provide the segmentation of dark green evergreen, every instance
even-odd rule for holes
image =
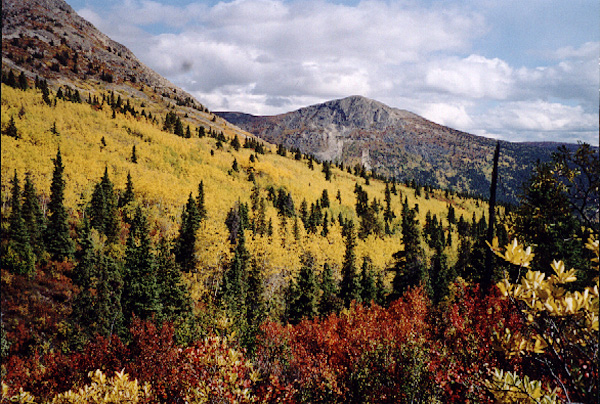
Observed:
[[[108,175],[108,170],[106,167],[104,174],[101,180],[94,188],[88,212],[89,213],[91,226],[106,236],[109,242],[113,243],[118,240],[119,224],[119,219],[117,211],[117,200],[113,184]]]
[[[290,286],[290,297],[288,300],[287,315],[289,323],[296,324],[305,318],[312,319],[317,315],[317,296],[318,290],[315,273],[315,257],[310,253],[304,253],[301,258],[301,268],[297,277]]]
[[[328,263],[324,263],[321,278],[320,287],[321,293],[318,306],[319,314],[324,317],[332,313],[339,311],[344,304],[338,296],[338,289],[334,279],[331,267]]]
[[[96,257],[95,276],[96,281],[95,286],[96,295],[94,315],[93,330],[97,333],[107,338],[114,334],[123,335],[124,329],[124,323],[121,299],[123,288],[122,269],[118,261],[103,252],[99,252]]]
[[[393,298],[397,298],[401,296],[407,288],[421,284],[429,291],[429,277],[424,262],[424,252],[421,246],[421,235],[415,209],[410,209],[405,201],[402,212],[402,242],[405,248],[393,254],[395,262],[392,269],[395,273],[393,281]]]
[[[65,181],[63,177],[64,173],[64,167],[62,163],[62,157],[59,149],[55,159],[53,159],[54,167],[50,191],[50,199],[48,205],[48,219],[45,236],[45,240],[46,249],[52,259],[59,260],[63,260],[72,257],[74,250],[74,243],[70,236],[70,230],[68,222],[68,216],[66,208],[64,205],[64,199]]]
[[[9,121],[9,122],[4,130],[4,134],[15,139],[20,139],[20,136],[17,129],[15,121],[13,116],[12,115]]]
[[[159,296],[159,301],[162,306],[161,317],[166,320],[173,321],[177,319],[188,318],[192,315],[192,302],[187,288],[183,282],[181,269],[177,264],[173,255],[171,247],[166,239],[161,238],[158,248],[158,253],[156,257],[156,280]]]
[[[134,188],[131,175],[128,171],[126,186],[126,188],[123,194],[119,200],[118,207],[121,208],[134,201],[135,197]]]
[[[190,192],[187,203],[183,210],[181,217],[181,224],[180,231],[175,243],[174,252],[176,262],[181,265],[182,270],[187,272],[195,270],[196,265],[195,248],[197,232],[199,228],[200,219],[197,208],[197,203]]]
[[[122,300],[123,313],[127,323],[131,323],[131,316],[134,315],[142,319],[147,319],[153,316],[159,317],[162,307],[159,300],[159,289],[157,283],[155,258],[151,248],[148,223],[140,207],[137,207],[136,212],[131,224],[126,245],[123,279],[124,286]]]
[[[16,169],[15,171],[11,191],[11,215],[9,221],[9,230],[8,232],[9,240],[7,245],[2,253],[2,265],[13,272],[21,274],[29,274],[34,272],[35,268],[35,257],[30,242],[29,233],[22,215],[21,190]]]
[[[205,204],[205,194],[203,181],[202,180],[199,184],[198,191],[198,195],[196,199],[197,209],[198,216],[200,221],[201,221],[207,218],[207,210]]]
[[[360,283],[361,299],[364,303],[368,305],[376,299],[377,290],[376,289],[375,279],[373,273],[372,262],[369,256],[363,257],[363,262],[360,275]]]
[[[29,173],[26,173],[23,195],[22,215],[28,232],[30,245],[31,245],[35,254],[39,259],[43,254],[45,250],[43,235],[45,228],[45,220],[39,201],[37,193]]]
[[[233,318],[238,328],[245,329],[246,315],[245,308],[247,289],[248,271],[248,267],[250,259],[250,254],[246,248],[244,231],[243,229],[237,233],[236,243],[233,250],[234,254],[225,272],[221,287],[221,299],[223,306]]]
[[[246,317],[246,328],[242,340],[243,345],[252,353],[255,346],[256,337],[260,331],[260,327],[266,317],[266,304],[264,294],[264,279],[259,261],[254,257],[251,261],[247,281],[247,289],[245,305]]]
[[[348,221],[346,225],[345,234],[345,253],[341,271],[342,273],[342,279],[340,285],[340,297],[346,307],[349,307],[353,300],[360,300],[360,286],[359,279],[357,275],[355,247],[356,247],[356,235],[353,221]]]
[[[234,148],[234,150],[239,151],[239,150],[241,146],[239,139],[237,135],[237,133],[232,140],[231,143],[232,148]]]

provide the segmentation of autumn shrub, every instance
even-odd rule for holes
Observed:
[[[521,330],[508,327],[495,334],[496,348],[508,358],[520,358],[530,365],[515,373],[501,367],[496,368],[487,385],[496,398],[505,402],[541,402],[545,403],[564,402],[592,402],[598,400],[598,360],[599,304],[598,277],[599,241],[590,237],[584,246],[594,254],[587,272],[596,274],[593,284],[575,289],[568,286],[577,282],[576,269],[567,270],[563,261],[554,261],[550,264],[553,273],[549,276],[539,271],[528,270],[518,283],[513,284],[507,277],[498,283],[498,287],[515,312],[519,314],[522,326]],[[531,247],[523,248],[516,239],[501,251],[496,240],[491,248],[507,262],[524,270],[529,267],[534,255]]]
[[[450,292],[447,298],[439,304],[432,319],[432,328],[434,332],[429,369],[434,375],[436,384],[443,389],[443,402],[452,403],[479,402],[492,402],[493,398],[485,387],[484,382],[494,366],[501,364],[511,369],[518,364],[505,362],[492,347],[494,332],[509,327],[516,329],[518,325],[518,318],[510,311],[510,306],[494,288],[489,294],[484,293],[478,285],[470,285],[459,279],[450,286]]]
[[[438,393],[427,367],[430,355],[427,317],[430,313],[429,301],[422,288],[413,288],[387,308],[374,305],[369,308],[356,304],[348,311],[321,319],[303,321],[295,326],[283,326],[268,322],[263,327],[263,336],[259,340],[257,352],[257,367],[266,378],[274,377],[293,385],[298,402],[323,403],[363,403],[370,402],[385,403],[410,402],[414,400],[421,402],[434,402]]]

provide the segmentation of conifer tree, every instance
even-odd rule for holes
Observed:
[[[330,207],[330,203],[327,189],[325,189],[322,191],[321,202],[321,207],[324,208],[328,208]]]
[[[324,263],[320,283],[321,294],[318,307],[319,314],[324,317],[334,312],[336,312],[341,308],[343,303],[338,296],[338,289],[334,279],[331,267],[328,263]]]
[[[161,238],[158,248],[158,253],[156,257],[156,281],[158,290],[159,300],[162,307],[161,318],[170,321],[189,318],[192,316],[192,302],[187,288],[183,282],[180,268],[177,264],[171,250],[171,247],[165,238]]]
[[[15,139],[20,139],[20,136],[17,129],[15,121],[13,116],[12,115],[9,121],[9,122],[4,130],[4,134]]]
[[[4,265],[16,273],[25,274],[32,273],[35,269],[35,259],[31,245],[27,228],[22,215],[21,191],[16,170],[12,181],[11,196],[11,206],[12,210],[9,222],[9,241],[5,251],[3,251],[2,258],[3,267]]]
[[[321,236],[326,237],[329,233],[329,223],[328,214],[326,211],[323,220]]]
[[[255,343],[256,336],[259,334],[260,327],[266,316],[266,304],[264,296],[264,280],[258,258],[252,258],[248,274],[246,299],[245,303],[246,319],[246,329],[243,338],[243,345],[252,353]]]
[[[80,236],[80,248],[77,254],[78,262],[73,271],[73,283],[78,286],[79,293],[73,298],[71,320],[74,327],[75,336],[74,345],[81,349],[87,340],[98,334],[106,338],[113,334],[123,335],[123,315],[121,305],[121,297],[123,290],[122,270],[118,262],[108,255],[102,246],[97,250],[94,249],[92,238],[92,231],[90,223],[86,217],[84,221]]]
[[[325,179],[328,181],[332,180],[331,179],[331,163],[328,161],[324,161],[322,170],[325,175]]]
[[[238,328],[245,329],[246,314],[245,307],[247,289],[248,267],[250,255],[246,248],[244,231],[243,229],[238,232],[233,256],[224,275],[221,292],[221,300],[224,307],[233,318]]]
[[[200,220],[197,209],[197,203],[190,192],[188,199],[188,201],[182,213],[180,231],[174,249],[175,261],[181,265],[182,270],[187,271],[193,271],[196,266],[195,250],[196,238],[196,234],[199,228]]]
[[[43,234],[45,230],[45,219],[39,203],[38,196],[30,175],[29,173],[26,173],[23,195],[23,199],[22,214],[28,233],[30,244],[35,254],[38,258],[41,257],[45,249],[43,238]]]
[[[352,301],[360,299],[360,285],[356,268],[356,256],[355,252],[356,242],[356,235],[353,221],[348,221],[345,230],[345,253],[342,268],[342,278],[340,286],[340,297],[346,307],[349,307]]]
[[[95,271],[96,285],[95,283],[96,297],[93,326],[94,332],[108,338],[114,334],[122,335],[124,331],[124,321],[121,300],[123,289],[122,268],[116,260],[105,253],[99,252],[96,259]]]
[[[116,242],[118,238],[119,224],[119,219],[117,213],[117,202],[114,187],[108,175],[108,170],[105,166],[105,171],[101,181],[97,183],[92,194],[89,211],[91,226],[105,235],[110,243]]]
[[[74,251],[74,246],[70,234],[67,211],[64,205],[64,197],[65,181],[63,177],[64,169],[62,162],[62,157],[59,149],[55,159],[53,159],[54,167],[50,191],[50,200],[48,204],[48,223],[45,235],[46,239],[45,246],[52,259],[58,260],[62,260],[70,258]]]
[[[415,210],[409,208],[406,201],[403,206],[402,215],[402,242],[405,249],[392,254],[395,261],[393,269],[395,276],[393,282],[393,294],[394,298],[400,297],[407,288],[421,284],[429,291],[429,279],[427,271],[424,265],[424,252],[421,246],[421,238],[418,221]]]
[[[232,148],[236,151],[240,151],[239,150],[241,146],[239,139],[237,135],[237,133],[232,140],[231,143]]]
[[[131,162],[135,164],[137,164],[138,160],[137,159],[136,146],[134,145],[133,144],[132,149]]]
[[[396,216],[394,212],[392,211],[391,206],[391,191],[388,183],[386,183],[385,194],[384,193],[386,206],[384,212],[383,219],[384,217],[384,228],[385,234],[392,235],[392,229],[391,224],[393,220]]]
[[[83,347],[85,343],[94,334],[94,321],[95,315],[94,311],[95,299],[95,295],[92,291],[96,281],[95,267],[96,263],[96,255],[94,251],[91,235],[91,227],[88,218],[84,217],[80,236],[79,240],[80,248],[77,254],[77,264],[73,270],[72,280],[74,285],[78,286],[79,292],[73,297],[72,308],[72,312],[70,317],[73,324],[75,336],[72,343],[79,349]]]
[[[20,88],[22,90],[26,90],[29,88],[28,84],[27,79],[24,72],[22,71],[18,79],[18,88]]]
[[[131,175],[128,171],[126,186],[126,188],[122,196],[119,200],[119,202],[118,206],[121,208],[134,201],[135,197],[134,188]]]
[[[196,199],[198,217],[200,221],[201,221],[207,218],[207,210],[205,204],[205,198],[204,185],[202,180],[199,184],[198,191],[198,195]]]
[[[131,225],[126,245],[123,281],[124,285],[122,299],[123,314],[129,324],[133,314],[143,319],[149,318],[153,315],[159,316],[161,310],[156,275],[155,257],[151,249],[148,224],[145,216],[138,205]]]
[[[363,257],[363,262],[360,275],[361,297],[362,302],[369,304],[376,299],[376,289],[375,280],[373,275],[372,262],[369,256]]]
[[[317,293],[318,291],[315,274],[315,257],[310,253],[304,253],[301,258],[301,268],[295,281],[293,287],[291,287],[287,310],[288,314],[288,319],[290,323],[295,324],[300,322],[304,318],[313,319],[317,314]]]

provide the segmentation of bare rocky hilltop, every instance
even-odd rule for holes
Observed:
[[[257,116],[236,112],[215,112],[220,116],[243,129],[258,136],[267,141],[312,154],[323,160],[342,162],[347,165],[361,164],[377,173],[402,181],[414,180],[420,183],[484,196],[488,196],[492,158],[496,140],[470,134],[437,124],[406,110],[393,108],[374,100],[359,95],[310,106],[285,114],[273,116]],[[524,180],[528,178],[535,163],[549,160],[558,144],[536,144],[501,142],[500,176],[500,198],[505,201],[515,202]]]

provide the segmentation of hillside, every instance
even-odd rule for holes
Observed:
[[[208,212],[206,244],[215,243],[215,249],[203,251],[200,246],[198,254],[208,254],[206,262],[218,262],[221,255],[227,256],[225,217],[228,211],[237,201],[248,202],[253,184],[247,178],[252,171],[263,197],[267,198],[267,188],[284,189],[291,194],[297,211],[304,199],[310,205],[322,197],[323,190],[327,190],[331,203],[328,213],[330,219],[342,216],[357,221],[354,190],[357,183],[363,186],[369,196],[383,203],[385,183],[371,179],[370,186],[361,178],[334,167],[331,181],[326,181],[320,164],[314,163],[313,170],[308,167],[308,159],[295,160],[291,154],[284,158],[268,148],[265,155],[255,154],[253,149],[235,150],[229,143],[217,148],[218,139],[211,137],[185,139],[161,130],[161,126],[143,118],[117,114],[115,119],[111,118],[112,108],[107,105],[97,106],[60,100],[52,107],[45,105],[40,90],[21,91],[2,85],[2,122],[8,122],[14,116],[20,139],[2,136],[2,204],[6,207],[10,196],[10,181],[16,169],[21,178],[29,171],[43,200],[47,200],[52,176],[52,159],[60,146],[67,179],[66,202],[74,217],[81,217],[83,208],[88,203],[94,186],[106,168],[117,189],[124,191],[127,174],[131,174],[139,200],[146,207],[160,233],[172,237],[176,234],[180,212],[190,192],[195,194],[200,181],[204,182]],[[402,198],[407,198],[410,206],[419,205],[419,221],[424,224],[427,211],[444,218],[450,205],[455,208],[457,217],[462,215],[469,221],[475,212],[479,218],[485,208],[485,202],[448,195],[442,191],[432,191],[430,195],[415,196],[415,190],[398,184],[398,195],[392,199],[392,209],[398,217],[392,224],[396,234],[389,237],[372,236],[358,243],[358,256],[369,254],[380,271],[391,261],[391,254],[401,247],[399,230]],[[338,222],[327,237],[304,236],[300,243],[291,243],[292,248],[283,248],[281,244],[258,238],[256,242],[268,251],[268,267],[296,271],[299,267],[299,251],[312,250],[322,263],[328,260],[337,267],[342,261],[343,243]],[[287,222],[287,232],[282,232],[276,210],[270,202],[266,217],[272,221],[275,235],[285,234],[289,245],[292,222]],[[131,162],[132,146],[136,147],[137,163]],[[234,159],[239,163],[240,172],[231,171]],[[339,190],[342,203],[334,201]],[[55,123],[58,134],[53,134],[51,130]],[[250,160],[251,155],[257,156],[254,164]]]
[[[256,116],[233,112],[216,112],[219,116],[269,142],[300,149],[304,153],[311,153],[323,160],[342,162],[347,165],[362,164],[380,174],[402,181],[412,180],[438,188],[446,188],[483,196],[488,196],[492,157],[496,140],[473,135],[436,124],[408,111],[389,107],[379,102],[360,96],[352,96],[311,106],[277,116]],[[521,144],[501,141],[501,150],[499,199],[514,204],[520,192],[523,181],[527,179],[536,161],[548,161],[558,145],[540,144]]]

